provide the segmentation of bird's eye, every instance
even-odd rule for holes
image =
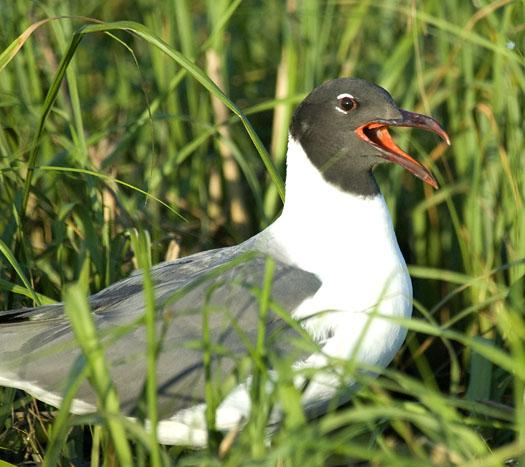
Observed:
[[[350,111],[357,107],[357,103],[356,99],[352,96],[348,94],[338,95],[338,106],[335,108],[339,111],[346,114]]]

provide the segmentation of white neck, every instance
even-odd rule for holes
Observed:
[[[281,245],[288,261],[306,270],[325,276],[340,273],[337,264],[353,270],[376,275],[391,274],[391,268],[401,263],[404,268],[404,261],[399,250],[386,204],[381,194],[373,197],[363,197],[343,191],[325,181],[319,171],[311,162],[298,142],[289,137],[287,160],[286,200],[281,217],[268,230],[273,239]]]

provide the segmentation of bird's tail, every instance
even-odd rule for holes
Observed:
[[[31,358],[34,351],[45,336],[57,326],[57,320],[63,323],[67,320],[63,314],[63,305],[47,305],[35,308],[28,308],[0,312],[0,385],[12,387],[19,387],[8,383],[12,380],[18,380],[22,377],[23,361]]]
[[[60,406],[62,398],[60,391],[46,384],[45,377],[54,380],[56,368],[45,359],[53,349],[46,348],[46,344],[52,343],[54,339],[64,333],[69,326],[67,318],[63,315],[63,305],[48,305],[37,308],[0,312],[0,386],[16,388],[24,391],[36,398],[56,407]],[[63,350],[63,359],[73,358],[69,352]]]

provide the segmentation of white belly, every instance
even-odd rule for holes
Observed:
[[[302,320],[304,327],[315,341],[323,342],[323,351],[336,358],[353,359],[371,365],[386,366],[399,349],[406,335],[406,330],[391,318],[410,318],[412,309],[412,291],[410,279],[404,266],[393,270],[387,281],[378,274],[375,281],[365,280],[364,284],[360,281],[349,283],[340,279],[331,282],[325,279],[317,294],[305,301],[293,314],[294,318]]]

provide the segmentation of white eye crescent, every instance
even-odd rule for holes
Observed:
[[[346,93],[342,93],[337,96],[338,103],[336,107],[335,106],[336,110],[344,114],[348,114],[353,109],[357,108],[358,104],[357,100],[350,94]]]

